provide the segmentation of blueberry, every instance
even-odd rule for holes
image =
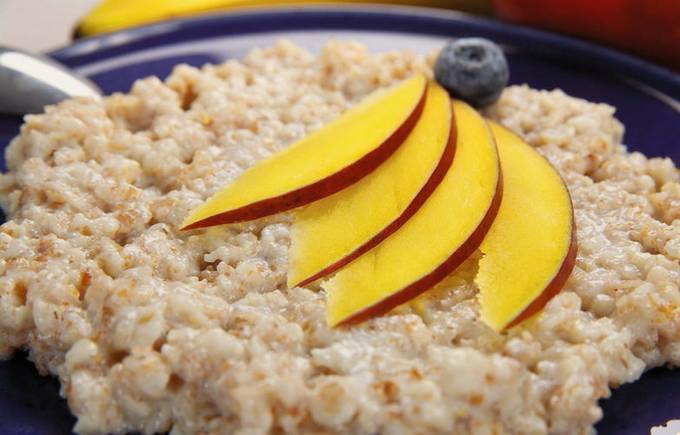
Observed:
[[[483,38],[461,38],[450,42],[444,47],[437,58],[434,70],[436,79],[451,95],[464,100],[476,107],[482,107],[494,103],[499,97],[503,89],[508,84],[509,74],[507,61],[500,47],[491,41]]]

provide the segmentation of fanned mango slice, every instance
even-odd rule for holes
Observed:
[[[192,229],[254,219],[291,209],[328,196],[356,182],[372,171],[389,157],[402,143],[414,127],[424,107],[427,81],[424,75],[417,74],[389,88],[378,90],[322,128],[310,134],[279,153],[250,168],[234,181],[191,212],[183,224],[183,229]]]
[[[514,326],[538,312],[564,285],[574,267],[577,251],[577,247],[572,205],[568,190],[557,171],[534,149],[517,136],[498,124],[492,122],[491,127],[498,146],[504,180],[503,198],[498,215],[480,248],[483,254],[475,281],[480,289],[481,319],[497,331]]]
[[[457,129],[456,155],[445,177],[418,211],[398,230],[374,248],[355,260],[322,286],[327,292],[328,322],[331,326],[358,322],[383,313],[409,300],[433,286],[455,269],[478,248],[495,217],[502,197],[502,180],[497,150],[487,124],[471,107],[461,101],[454,101],[453,106]]]
[[[335,194],[299,209],[296,214],[291,231],[290,265],[288,275],[288,284],[291,288],[297,285],[305,285],[339,269],[375,246],[399,228],[418,210],[444,177],[453,160],[455,149],[455,131],[450,100],[446,91],[433,81],[428,87],[425,107],[419,121],[404,142],[395,153],[374,171],[355,184]]]

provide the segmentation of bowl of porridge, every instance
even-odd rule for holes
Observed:
[[[0,183],[0,200],[7,220],[0,228],[0,353],[4,360],[0,383],[13,403],[45,390],[55,398],[29,412],[23,404],[3,413],[8,433],[18,433],[22,423],[36,432],[72,430],[78,433],[476,433],[559,434],[590,433],[598,422],[625,417],[609,414],[605,398],[636,385],[652,385],[646,390],[631,390],[647,429],[671,420],[680,380],[673,368],[680,363],[680,182],[677,150],[670,145],[678,128],[677,75],[600,48],[588,50],[578,42],[428,10],[312,9],[204,17],[135,30],[79,42],[53,55],[94,79],[109,95],[101,101],[69,100],[23,119],[20,129],[3,119],[0,131],[9,138]],[[578,250],[568,276],[534,318],[502,331],[482,320],[476,271],[483,254],[475,250],[416,304],[405,304],[347,327],[332,327],[326,319],[329,302],[324,284],[287,285],[295,208],[215,227],[181,231],[190,212],[247,172],[359,106],[371,94],[398,86],[416,73],[432,81],[437,55],[448,39],[472,34],[487,37],[504,47],[510,68],[510,82],[496,102],[478,110],[481,117],[509,130],[548,161],[563,180],[571,200]],[[620,432],[610,423],[598,426],[600,433],[636,433],[634,426]],[[41,374],[59,381],[39,389]],[[21,396],[21,385],[36,385]],[[26,357],[35,370],[20,364]],[[56,397],[66,398],[68,412]]]

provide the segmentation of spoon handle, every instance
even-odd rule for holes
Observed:
[[[46,56],[33,54],[0,45],[0,113],[7,114],[21,114],[42,112],[46,105],[57,103],[65,99],[77,96],[100,98],[102,92],[94,83],[77,75],[69,69]]]

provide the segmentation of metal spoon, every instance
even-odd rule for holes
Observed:
[[[93,82],[77,75],[66,67],[45,56],[32,54],[16,49],[0,46],[0,114],[22,114],[43,112],[45,105],[54,104],[68,98],[78,96],[85,96],[100,99],[102,92]]]

